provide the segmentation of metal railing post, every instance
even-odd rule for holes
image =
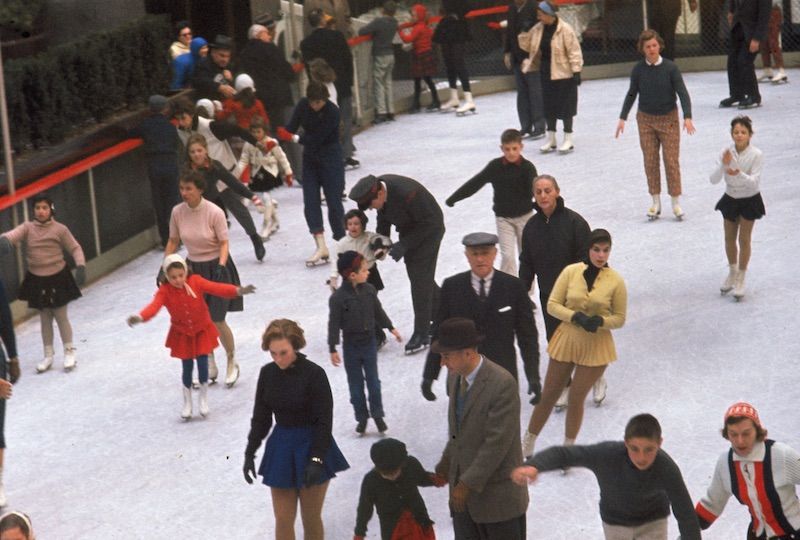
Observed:
[[[97,208],[95,191],[93,173],[93,169],[91,168],[87,171],[89,188],[91,212],[92,219],[94,240],[96,249],[96,255],[98,256],[102,253],[99,232],[99,224],[97,212]]]

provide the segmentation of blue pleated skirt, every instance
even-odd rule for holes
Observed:
[[[299,489],[303,487],[305,469],[310,457],[310,448],[313,435],[312,427],[290,427],[275,425],[266,443],[264,455],[258,472],[262,477],[263,483],[271,487],[288,489],[293,488]],[[336,476],[336,473],[348,469],[349,465],[332,437],[331,445],[323,459],[325,478],[319,483],[323,483]]]

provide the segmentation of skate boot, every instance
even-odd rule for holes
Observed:
[[[448,101],[441,105],[440,110],[443,113],[456,111],[460,106],[458,95],[458,90],[455,88],[449,88],[450,96]]]
[[[774,76],[771,68],[769,68],[765,67],[762,73],[758,78],[758,82],[761,83],[771,82]]]
[[[319,233],[314,235],[314,239],[317,247],[315,252],[307,259],[305,263],[307,267],[312,267],[321,264],[327,264],[329,261],[329,253],[323,234]]]
[[[744,297],[745,291],[745,278],[746,270],[739,269],[737,274],[734,285],[733,290],[733,295],[736,301],[740,301]]]
[[[199,412],[201,416],[205,417],[209,414],[208,401],[208,383],[203,383],[205,384],[201,384],[199,394]]]
[[[651,221],[657,220],[660,216],[661,210],[660,195],[652,195],[653,201],[651,207],[648,209],[647,214],[648,219]]]
[[[249,236],[253,244],[256,258],[259,262],[263,261],[265,254],[265,249],[263,245],[263,240],[259,234],[253,234]]]
[[[355,430],[359,435],[363,435],[365,433],[367,424],[367,420],[362,420],[358,422],[356,427]]]
[[[240,370],[238,363],[235,362],[234,356],[234,352],[232,351],[227,353],[227,366],[225,383],[228,388],[232,388],[239,378]]]
[[[276,218],[274,201],[267,199],[262,207],[264,211],[262,226],[260,233],[261,241],[267,241],[271,235],[276,229],[274,224]]]
[[[412,104],[410,110],[409,108],[409,113],[411,114],[415,114],[420,112],[421,108],[420,100],[420,96],[416,94],[415,94],[413,98]]]
[[[437,92],[432,92],[432,101],[426,108],[426,112],[432,112],[439,111],[441,107]]]
[[[192,416],[192,397],[190,388],[183,387],[183,407],[181,413],[181,418],[186,421],[190,420]]]
[[[606,397],[607,389],[607,383],[603,375],[593,384],[593,400],[596,406],[600,406]]]
[[[385,433],[388,429],[388,427],[385,422],[383,418],[373,418],[374,422],[378,430],[381,434]]]
[[[76,356],[76,350],[72,343],[67,343],[64,347],[64,361],[63,366],[65,371],[69,372],[73,370],[76,366],[77,361]]]
[[[738,273],[738,264],[730,264],[729,267],[729,273],[722,285],[720,287],[720,294],[724,295],[732,290],[734,287]]]
[[[54,359],[54,348],[51,346],[46,346],[44,352],[44,357],[42,361],[36,367],[37,373],[43,373],[50,369],[53,363]]]
[[[562,391],[555,405],[556,412],[561,412],[568,407],[569,385],[562,390]]]
[[[464,102],[456,111],[457,116],[463,116],[469,113],[477,114],[476,106],[473,100],[472,92],[464,92],[465,100]]]
[[[526,429],[522,436],[522,448],[523,458],[529,457],[533,454],[537,435],[531,433]]]
[[[684,213],[679,203],[679,197],[675,196],[677,197],[672,197],[672,207],[673,213],[677,221],[683,221]]]
[[[779,68],[777,73],[770,79],[772,84],[783,84],[788,82],[788,78],[783,68]]]
[[[351,157],[349,157],[344,160],[344,164],[345,170],[354,170],[359,168],[360,166],[360,161],[357,160]]]
[[[573,140],[572,133],[564,133],[564,137],[562,145],[558,149],[558,153],[561,154],[571,153],[574,149],[574,145]]]
[[[209,384],[212,385],[216,384],[218,376],[218,369],[215,359],[213,350],[208,356],[208,366],[209,380]],[[199,380],[195,387],[195,388],[199,388]]]
[[[547,131],[546,133],[545,144],[540,147],[540,153],[550,153],[556,150],[557,146],[556,139],[556,131]]]
[[[423,335],[415,331],[405,346],[405,354],[408,355],[413,354],[422,350],[428,347],[430,343],[430,339],[427,335]]]

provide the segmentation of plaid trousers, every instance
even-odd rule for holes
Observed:
[[[645,173],[647,178],[648,190],[651,195],[661,194],[661,186],[659,152],[662,149],[669,196],[681,196],[681,178],[679,160],[680,138],[680,125],[677,108],[669,113],[664,115],[651,115],[639,111],[636,116],[640,140],[640,145],[643,154]]]

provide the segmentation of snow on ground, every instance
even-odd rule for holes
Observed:
[[[369,446],[378,439],[372,424],[365,438],[356,438],[344,370],[329,365],[326,341],[328,267],[307,269],[302,262],[314,249],[303,220],[301,189],[277,190],[282,228],[268,243],[266,263],[256,263],[249,240],[234,223],[231,249],[244,283],[256,284],[258,292],[245,300],[246,312],[229,315],[243,376],[233,390],[217,385],[210,390],[211,415],[207,420],[180,421],[180,367],[163,346],[169,322],[165,311],[149,324],[129,330],[124,319],[149,301],[161,255],[154,250],[85,288],[84,297],[69,306],[80,360],[76,372],[33,373],[42,352],[37,318],[17,327],[24,372],[7,410],[5,483],[11,507],[29,512],[40,539],[225,538],[272,538],[274,521],[267,487],[243,482],[241,469],[258,369],[270,359],[260,350],[260,335],[269,319],[294,318],[307,330],[309,357],[326,368],[335,395],[334,436],[352,467],[331,482],[323,512],[328,539],[351,539],[360,481],[370,467]],[[694,501],[706,491],[717,456],[729,446],[719,435],[724,408],[741,398],[755,403],[772,437],[800,449],[796,405],[799,399],[796,306],[800,301],[796,264],[799,242],[794,230],[800,195],[789,174],[798,164],[797,124],[800,120],[796,82],[782,86],[762,86],[764,107],[747,112],[754,119],[754,144],[765,152],[762,188],[768,215],[756,225],[746,299],[739,304],[717,292],[726,272],[721,217],[712,209],[724,190],[706,180],[719,150],[729,143],[728,124],[737,111],[716,108],[728,91],[725,72],[687,74],[697,134],[681,139],[685,221],[645,219],[649,204],[635,121],[618,141],[612,137],[628,81],[622,79],[587,81],[580,87],[579,115],[575,123],[575,152],[568,156],[538,154],[539,141],[527,142],[525,154],[540,171],[558,178],[566,204],[586,217],[592,227],[606,227],[615,239],[610,264],[625,277],[629,294],[628,321],[614,333],[620,359],[608,369],[609,395],[600,409],[588,404],[579,444],[621,438],[626,419],[644,410],[656,414],[664,427],[664,448],[681,466]],[[370,129],[355,138],[362,169],[347,174],[348,188],[365,174],[399,173],[418,179],[441,201],[498,153],[500,131],[517,126],[513,92],[478,98],[478,115],[418,114]],[[380,353],[380,370],[390,435],[406,442],[411,453],[432,470],[446,441],[446,401],[426,402],[418,392],[425,354],[404,357],[401,344],[393,343]],[[589,472],[573,469],[568,475],[546,474],[529,490],[528,539],[602,538],[595,481]],[[468,231],[494,231],[490,188],[445,211],[447,230],[439,257],[437,280],[467,268],[460,240]],[[380,294],[385,308],[407,340],[413,327],[409,289],[403,265],[388,261],[380,264],[387,289]],[[746,510],[734,502],[704,537],[726,539],[742,537],[749,519]],[[426,488],[423,493],[440,539],[452,539],[445,489]],[[538,448],[562,442],[564,414],[554,414],[540,436]],[[523,426],[532,410],[523,394]],[[369,538],[377,538],[379,521],[373,517]],[[800,70],[789,70],[790,81],[800,78]],[[441,379],[433,389],[444,396]],[[537,316],[544,349],[542,318]],[[678,535],[673,519],[669,536]]]

